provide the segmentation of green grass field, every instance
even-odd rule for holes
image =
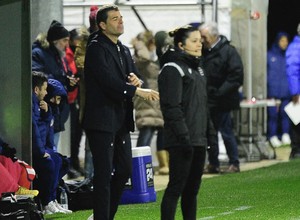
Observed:
[[[234,174],[222,175],[211,178],[207,178],[203,179],[202,187],[199,194],[197,220],[219,219],[238,220],[248,219],[253,220],[300,220],[300,160],[295,160],[285,163],[281,163],[268,167]],[[163,190],[157,193],[157,202],[151,203],[128,205],[121,205],[115,218],[117,220],[160,220],[160,205],[163,194]],[[86,211],[78,211],[69,215],[59,214],[46,216],[46,220],[85,220],[92,213],[91,209]],[[180,206],[177,207],[176,220],[182,220]]]

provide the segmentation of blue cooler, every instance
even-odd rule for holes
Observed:
[[[150,147],[146,146],[144,147],[138,147],[132,148],[132,165],[133,169],[132,172],[132,176],[126,184],[125,189],[122,195],[121,200],[121,204],[145,203],[150,202],[156,202],[156,193],[154,189],[154,174],[152,166],[152,162],[151,151]]]

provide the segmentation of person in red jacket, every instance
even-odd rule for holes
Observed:
[[[19,160],[15,157],[16,149],[11,147],[0,138],[0,172],[1,176],[0,181],[0,198],[2,197],[2,193],[10,192],[9,193],[13,192],[17,195],[37,196],[39,192],[38,190],[30,190],[31,183],[35,177],[35,172],[33,168],[29,165],[23,161]]]
[[[71,165],[70,169],[68,173],[69,178],[76,178],[84,174],[84,170],[80,167],[79,156],[79,152],[81,139],[83,132],[79,120],[80,103],[79,100],[79,86],[72,91],[68,91],[68,101],[70,108],[70,122],[71,134],[70,138],[71,142],[70,150],[71,154]],[[69,69],[72,71],[74,78],[79,78],[76,64],[74,55],[80,38],[77,29],[74,29],[69,32],[70,36],[69,47],[66,48],[66,58]]]

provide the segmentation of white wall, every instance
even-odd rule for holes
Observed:
[[[163,1],[169,6],[151,6],[151,4],[157,4],[163,2],[158,0],[132,0],[126,3],[135,4],[148,4],[148,6],[135,6],[135,7],[148,29],[154,32],[154,33],[161,30],[169,31],[179,26],[185,25],[192,22],[202,22],[201,13],[201,9],[197,2],[198,1],[184,1],[185,5],[178,6],[178,4],[183,4],[182,0]],[[80,26],[83,24],[89,26],[88,18],[90,5],[95,4],[95,1],[90,1],[88,0],[83,3],[79,0],[76,1],[72,0],[64,0],[64,7],[63,11],[64,17],[64,24],[66,28],[70,30]],[[145,30],[130,7],[119,5],[120,10],[123,16],[125,29],[125,33],[119,38],[123,43],[130,46],[130,42],[136,35]],[[223,0],[219,2],[218,13],[218,17],[220,32],[230,38],[230,16],[231,8],[230,10],[231,0]],[[205,20],[208,21],[212,19],[212,7],[207,5],[205,13]],[[104,4],[112,3],[115,1],[108,0],[104,0],[99,3]],[[81,7],[77,6],[80,3],[84,5]],[[123,3],[127,1],[119,1]],[[73,4],[73,6],[69,6]]]

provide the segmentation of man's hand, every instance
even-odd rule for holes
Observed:
[[[144,99],[145,100],[150,100],[155,101],[159,100],[159,93],[156,91],[149,89],[143,89],[138,87],[135,94],[140,97]]]
[[[48,106],[47,101],[46,103],[43,99],[42,101],[40,101],[39,105],[40,109],[42,109],[46,112],[48,112]]]
[[[132,86],[133,85],[137,87],[141,87],[142,86],[142,82],[134,73],[130,73],[128,77],[129,82]]]
[[[69,78],[70,86],[74,86],[78,83],[80,78],[77,78],[72,75],[73,76],[67,76],[68,80]]]

